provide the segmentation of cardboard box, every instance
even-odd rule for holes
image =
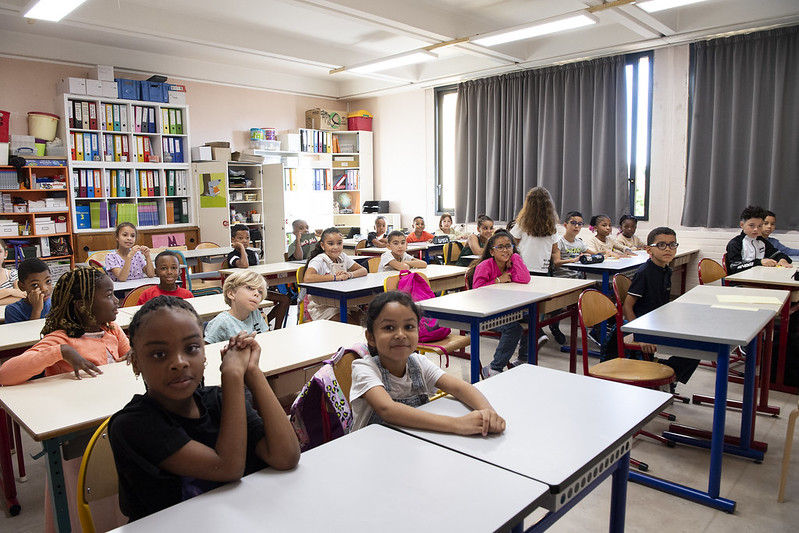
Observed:
[[[200,146],[196,147],[192,147],[191,152],[192,161],[208,161],[213,160],[212,147],[208,146]]]
[[[326,130],[346,131],[348,127],[347,122],[347,115],[346,111],[329,110],[318,108],[307,110],[305,114],[306,120],[306,128]]]
[[[36,220],[35,225],[35,231],[36,235],[46,235],[55,234],[56,232],[55,222],[51,221],[46,221]]]
[[[300,135],[297,133],[278,134],[278,139],[281,143],[283,150],[291,152],[297,152],[301,150],[300,141]]]
[[[86,89],[86,94],[93,96],[103,96],[103,88],[102,81],[93,79],[85,79]]]
[[[114,81],[114,67],[107,65],[96,65],[92,73],[94,74],[95,79],[103,81]]]
[[[6,237],[13,236],[19,236],[19,226],[15,223],[10,224],[0,224],[0,236]]]
[[[56,86],[57,94],[61,94],[65,93],[79,95],[86,95],[86,80],[83,78],[77,78],[67,77],[69,78],[64,78],[59,81]]]
[[[175,105],[186,105],[186,87],[183,85],[171,84],[167,84],[168,90],[168,103]]]
[[[101,80],[102,90],[102,96],[106,98],[118,98],[118,84],[113,79],[109,81],[107,80]]]
[[[210,147],[212,151],[213,160],[218,161],[231,161],[231,149],[228,147]]]

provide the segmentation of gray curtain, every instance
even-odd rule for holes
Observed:
[[[559,213],[577,209],[586,215],[607,212],[613,218],[629,211],[627,176],[626,103],[623,55],[544,69],[523,71],[459,84],[456,137],[456,213],[458,221],[474,221],[477,215],[484,213],[498,220],[509,220],[515,217],[529,188],[540,185],[549,189]]]
[[[748,204],[760,205],[776,212],[780,229],[799,229],[799,182],[797,174],[799,170],[799,27],[786,28],[696,43],[691,46],[691,79],[689,141],[685,199],[682,220],[683,225],[709,227],[736,227],[741,210]]]

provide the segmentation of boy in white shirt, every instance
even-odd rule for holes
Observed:
[[[411,268],[424,268],[428,265],[425,261],[414,258],[406,252],[407,244],[405,235],[400,231],[393,231],[387,236],[389,250],[381,255],[380,263],[378,268],[378,272],[385,272],[395,270],[407,270]]]

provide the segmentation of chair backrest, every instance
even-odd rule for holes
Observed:
[[[382,257],[378,256],[377,257],[373,257],[368,260],[367,262],[368,268],[368,272],[371,273],[377,273],[380,263],[381,258]]]
[[[356,244],[355,249],[356,251],[360,250],[366,247],[367,241],[366,239],[362,239]]]
[[[306,320],[306,315],[307,311],[306,306],[306,301],[305,301],[307,297],[304,290],[300,290],[298,297],[298,314],[297,318],[298,320],[297,324],[303,324]],[[303,282],[306,269],[306,266],[302,266],[297,269],[296,274],[296,279],[298,284]]]
[[[141,295],[148,289],[156,285],[157,284],[146,284],[138,287],[129,292],[125,297],[122,303],[121,307],[130,307],[139,305],[138,301]]]
[[[357,352],[346,352],[338,361],[334,363],[333,368],[336,379],[348,403],[350,402],[350,392],[352,381],[352,363],[357,357]]]
[[[107,431],[108,419],[106,419],[96,431],[88,443],[82,459],[78,477],[77,509],[81,525],[84,532],[94,533],[95,529],[90,507],[90,503],[114,495],[118,493],[118,477]]]
[[[699,262],[698,269],[699,284],[705,284],[712,283],[725,277],[726,273],[724,267],[714,260],[710,258],[704,258]]]
[[[95,252],[89,255],[87,261],[90,265],[95,267],[104,269],[105,261],[107,254],[111,252],[110,250],[104,250]]]
[[[632,280],[623,274],[616,274],[613,278],[613,288],[618,312],[622,313],[623,317],[623,304],[626,299],[629,288],[632,282]]]
[[[463,248],[462,243],[457,241],[450,241],[449,243],[445,244],[443,248],[443,252],[444,264],[449,264],[453,263],[457,261]]]
[[[594,289],[587,289],[580,296],[578,300],[578,314],[581,331],[582,343],[583,369],[585,375],[589,374],[588,355],[588,329],[608,319],[615,318],[616,322],[617,331],[619,331],[621,326],[621,322],[619,313],[615,304],[610,298],[599,291]],[[620,332],[617,336],[618,348],[618,354],[624,354],[622,336]]]
[[[218,244],[210,241],[206,241],[199,243],[196,247],[196,249],[202,249],[217,248],[221,247]]]

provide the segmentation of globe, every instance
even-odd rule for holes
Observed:
[[[349,208],[352,204],[352,198],[350,194],[346,193],[343,193],[339,195],[338,200],[341,207],[345,209]]]

